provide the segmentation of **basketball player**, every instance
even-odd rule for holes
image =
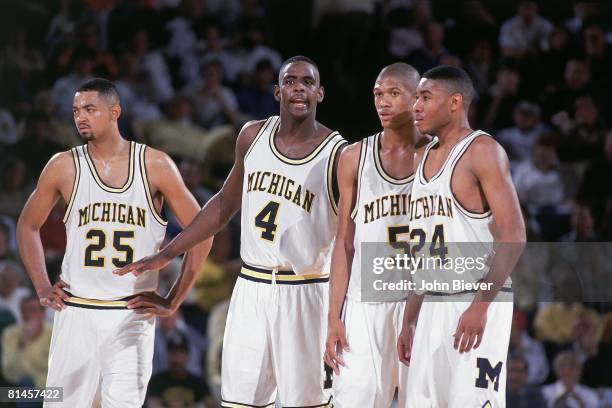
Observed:
[[[403,63],[396,63],[383,68],[374,84],[374,104],[384,130],[346,148],[340,157],[338,177],[340,195],[339,206],[339,224],[333,253],[330,286],[330,300],[325,360],[337,376],[333,383],[335,407],[357,407],[388,408],[393,400],[396,387],[400,387],[400,406],[404,402],[403,387],[399,377],[405,377],[406,368],[401,365],[396,356],[396,340],[401,329],[406,293],[402,292],[388,302],[376,302],[362,293],[362,274],[372,274],[372,269],[362,264],[362,242],[395,242],[403,240],[409,228],[405,223],[413,175],[415,145],[430,140],[421,136],[415,127],[412,112],[416,90],[420,77],[415,68]],[[378,205],[382,206],[379,213],[372,210]]]
[[[63,402],[59,406],[74,407],[104,406],[142,407],[152,366],[155,315],[168,315],[174,312],[185,298],[195,278],[197,269],[210,249],[210,240],[190,252],[183,264],[182,273],[166,299],[156,293],[158,277],[157,270],[138,277],[113,275],[113,269],[157,251],[165,235],[166,223],[160,212],[165,198],[181,224],[186,225],[191,221],[199,209],[196,201],[186,188],[175,165],[166,154],[140,144],[123,140],[116,125],[121,112],[119,97],[112,83],[103,79],[93,79],[81,85],[75,93],[73,105],[74,121],[86,144],[53,156],[40,176],[37,187],[25,205],[18,223],[17,234],[21,256],[42,304],[56,310],[50,350],[47,387],[63,387]],[[64,218],[67,236],[67,244],[59,281],[51,286],[46,270],[40,230],[52,208],[60,197],[68,204]]]
[[[324,94],[316,64],[306,57],[298,56],[284,62],[279,73],[279,82],[275,89],[275,97],[280,103],[280,116],[246,124],[237,138],[235,163],[222,189],[205,206],[192,224],[159,253],[116,271],[120,274],[137,273],[166,264],[171,258],[220,230],[237,211],[241,208],[241,254],[243,265],[231,299],[224,339],[222,359],[222,407],[273,407],[277,396],[282,406],[301,407],[326,407],[331,405],[323,363],[325,317],[328,292],[328,263],[337,222],[336,207],[333,197],[333,173],[339,150],[346,142],[337,132],[333,132],[315,120],[317,104],[323,100]]]
[[[400,360],[411,366],[406,391],[409,407],[505,407],[506,369],[505,365],[512,317],[512,298],[509,275],[517,260],[525,240],[525,230],[516,193],[510,176],[508,159],[502,148],[487,133],[470,129],[467,117],[474,90],[469,76],[461,69],[449,66],[439,66],[426,72],[419,83],[414,107],[415,123],[420,132],[437,136],[426,147],[417,153],[418,167],[416,171],[410,202],[410,235],[414,249],[427,256],[445,258],[450,249],[458,253],[472,247],[489,249],[489,257],[480,272],[475,268],[457,278],[465,280],[474,274],[474,281],[480,281],[479,289],[426,291],[418,289],[419,281],[415,279],[417,296],[408,297],[398,348]]]

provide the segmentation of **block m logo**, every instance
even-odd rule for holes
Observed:
[[[494,384],[494,390],[498,392],[499,384],[499,379],[501,372],[503,364],[502,362],[498,362],[496,366],[492,367],[488,359],[484,358],[477,358],[478,377],[475,382],[475,386],[481,388],[487,389],[489,385],[489,381],[492,381]]]

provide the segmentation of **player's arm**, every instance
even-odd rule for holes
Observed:
[[[461,352],[469,352],[472,347],[476,348],[480,345],[486,322],[486,315],[489,306],[510,275],[522,252],[526,239],[525,227],[521,213],[518,198],[511,178],[508,158],[502,147],[491,138],[481,137],[476,140],[468,151],[467,161],[471,164],[471,170],[479,183],[492,214],[495,224],[494,244],[489,272],[484,278],[483,283],[490,283],[490,290],[481,290],[476,294],[472,303],[464,313],[460,319],[455,335],[454,347]]]
[[[257,121],[247,123],[240,132],[237,139],[235,151],[235,162],[221,190],[207,202],[190,224],[161,251],[153,255],[114,271],[115,274],[122,275],[131,272],[137,275],[145,271],[159,269],[165,266],[175,257],[181,254],[198,243],[211,237],[225,226],[230,219],[239,209],[241,205],[242,186],[244,173],[244,158],[250,146],[264,122]]]
[[[186,227],[195,217],[200,209],[199,205],[185,185],[178,169],[170,157],[165,153],[148,147],[145,153],[145,162],[151,191],[160,193],[165,199],[182,227]],[[169,293],[164,299],[155,293],[145,293],[138,296],[128,302],[128,307],[134,309],[140,313],[150,313],[158,315],[169,315],[175,312],[187,296],[196,278],[198,271],[208,254],[212,245],[213,237],[210,237],[189,250],[183,260],[181,272]]]
[[[52,286],[47,273],[43,247],[39,231],[61,195],[60,186],[66,183],[71,186],[74,182],[75,174],[74,163],[70,152],[64,152],[56,155],[51,159],[43,170],[38,181],[36,188],[32,193],[21,212],[17,225],[17,239],[21,258],[42,305],[47,306],[59,311],[65,308],[63,301],[69,297],[61,290],[68,286],[61,280]]]
[[[354,237],[355,225],[351,215],[356,199],[358,165],[361,146],[361,141],[344,149],[340,156],[338,166],[338,183],[339,193],[338,216],[338,226],[332,258],[330,281],[330,292],[328,322],[328,330],[324,360],[334,371],[338,376],[339,372],[339,365],[344,365],[341,355],[341,351],[349,349],[346,339],[344,325],[341,319],[341,312],[347,290],[354,251],[353,241]]]

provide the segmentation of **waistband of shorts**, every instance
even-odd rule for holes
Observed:
[[[104,300],[92,299],[75,296],[70,293],[66,291],[65,292],[69,297],[69,299],[64,301],[65,304],[70,306],[89,309],[98,309],[119,310],[123,309],[127,310],[127,302],[138,295],[133,295],[119,299],[115,300]]]
[[[257,282],[270,284],[275,283],[280,284],[297,285],[314,283],[329,282],[329,274],[316,274],[298,275],[293,271],[274,270],[253,266],[243,262],[239,276],[245,279]]]

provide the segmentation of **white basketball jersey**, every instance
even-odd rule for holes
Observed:
[[[279,270],[292,270],[298,275],[324,273],[324,266],[329,260],[337,225],[337,210],[332,191],[332,173],[334,158],[339,148],[346,142],[337,131],[331,133],[307,156],[301,159],[292,159],[285,156],[276,148],[274,139],[280,123],[279,116],[272,116],[265,122],[245,155],[241,221],[241,256],[243,261],[250,265]]]
[[[409,176],[403,179],[396,179],[386,173],[383,167],[379,151],[382,132],[362,140],[357,177],[357,193],[355,206],[351,215],[355,223],[354,244],[354,253],[347,295],[351,300],[362,301],[362,273],[372,274],[372,265],[362,265],[362,243],[372,243],[376,246],[381,243],[389,243],[406,239],[409,232],[407,218],[414,175]],[[378,250],[374,246],[370,246],[371,251]],[[405,298],[405,294],[401,294],[400,298]],[[363,270],[364,266],[370,270]]]
[[[491,255],[493,238],[490,228],[492,217],[490,210],[483,213],[476,213],[469,211],[462,206],[453,194],[451,187],[452,176],[456,165],[471,144],[477,137],[490,135],[477,130],[462,139],[453,146],[447,158],[437,173],[427,181],[424,174],[424,165],[431,149],[439,143],[438,137],[433,139],[427,146],[417,169],[411,195],[409,220],[410,226],[411,249],[428,257],[434,257],[444,252],[447,258],[475,258],[475,266],[469,268],[469,272],[462,272],[455,277],[471,283],[483,278],[488,271],[487,258]],[[438,291],[455,293],[464,291],[458,288]],[[481,268],[477,257],[484,266]]]
[[[93,299],[114,300],[126,297],[139,292],[156,290],[158,281],[158,273],[150,271],[137,277],[132,274],[121,276],[113,275],[112,270],[157,252],[165,235],[166,223],[154,208],[148,185],[144,158],[146,146],[131,141],[128,179],[122,188],[115,188],[105,185],[97,173],[86,145],[76,147],[71,150],[76,171],[75,181],[64,219],[67,237],[67,246],[62,265],[61,279],[70,285],[69,291],[76,296]]]

